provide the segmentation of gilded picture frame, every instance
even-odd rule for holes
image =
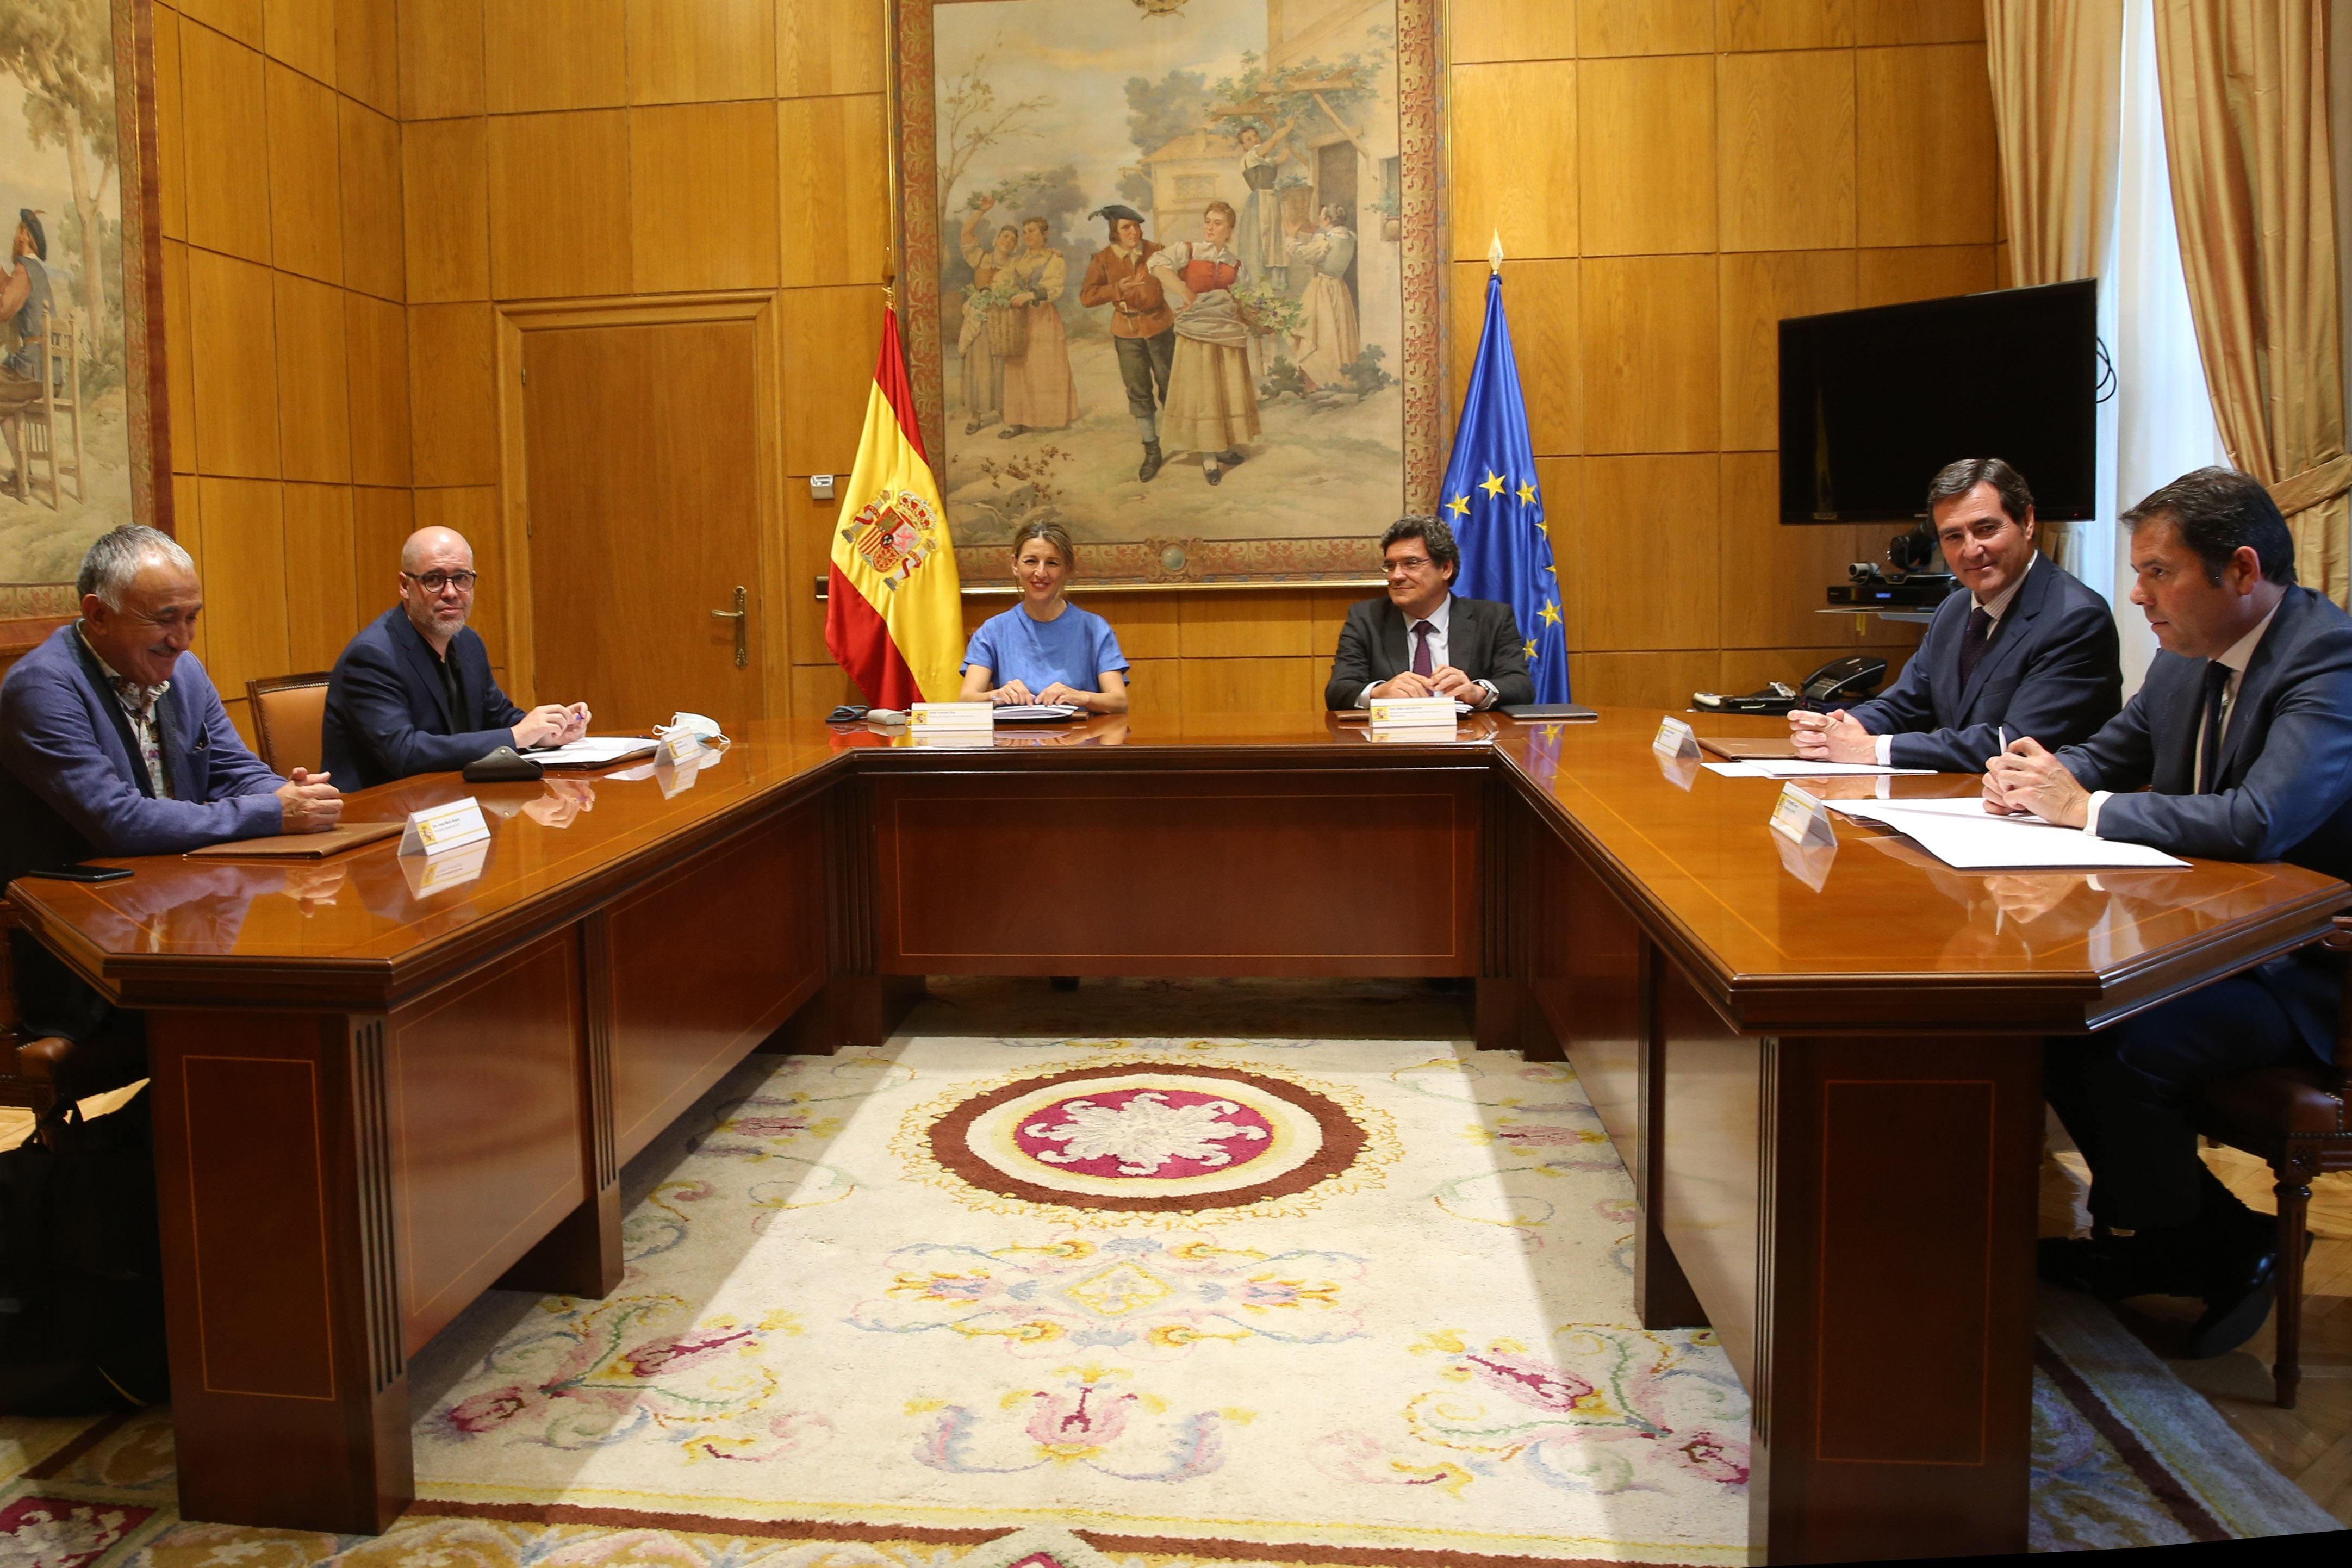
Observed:
[[[0,22],[0,223],[12,236],[0,281],[0,658],[28,647],[78,613],[71,578],[90,539],[125,521],[173,529],[162,335],[163,300],[152,16],[150,0],[12,0]]]
[[[960,548],[992,550],[1024,521],[1050,518],[1070,530],[1090,587],[1221,587],[1366,581],[1378,576],[1378,535],[1396,515],[1430,510],[1444,463],[1445,214],[1441,0],[898,0],[891,39],[899,306],[923,439]],[[1114,206],[1137,220],[1122,247]]]

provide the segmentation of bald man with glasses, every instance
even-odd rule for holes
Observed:
[[[590,715],[585,704],[546,704],[526,712],[498,688],[482,638],[467,626],[478,576],[469,543],[454,530],[429,526],[412,534],[404,545],[398,576],[400,601],[359,633],[344,649],[332,672],[324,721],[324,754],[330,773],[362,788],[425,773],[453,771],[504,745],[519,751],[566,743],[584,734]]]

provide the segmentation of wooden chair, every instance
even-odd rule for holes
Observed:
[[[55,1069],[73,1047],[72,1041],[55,1037],[28,1037],[24,1030],[16,992],[12,945],[8,933],[22,926],[21,917],[11,903],[0,897],[0,1104],[28,1108],[45,1122],[56,1102]]]
[[[86,499],[79,357],[80,312],[73,311],[61,318],[52,313],[47,329],[35,336],[40,350],[38,377],[42,396],[14,416],[17,460],[16,489],[19,500],[30,499],[32,465],[36,460],[47,464],[51,508],[61,510],[61,481],[69,477],[74,484],[77,501]]]
[[[2346,1095],[2352,1083],[2352,986],[2347,986],[2332,1064],[2265,1069],[2210,1084],[2200,1096],[2200,1131],[2212,1141],[2255,1155],[2269,1163],[2276,1181],[2277,1219],[2275,1404],[2294,1409],[2297,1399],[2306,1214],[2312,1181],[2322,1173],[2352,1170],[2352,1119],[2347,1119]],[[2324,943],[2333,950],[2352,953],[2352,914],[2338,914]]]
[[[273,772],[287,777],[296,766],[315,773],[322,767],[324,711],[331,672],[323,671],[247,680],[247,693],[261,759]],[[347,787],[357,787],[352,783],[339,780]]]

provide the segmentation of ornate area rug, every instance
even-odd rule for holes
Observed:
[[[831,1058],[753,1058],[628,1171],[625,1280],[604,1302],[492,1294],[442,1335],[411,1370],[420,1504],[378,1541],[184,1522],[173,1506],[167,1412],[108,1424],[0,1422],[0,1568],[394,1563],[1106,1568],[1218,1562],[1427,1565],[1602,1562],[1722,1564],[1745,1558],[1747,1400],[1710,1335],[1632,1326],[1631,1186],[1570,1072],[1444,1039],[1059,1037],[982,1005],[927,1009],[911,1037]],[[2032,1530],[2037,1550],[2142,1544],[2335,1528],[2142,1347],[2090,1302],[2044,1302]],[[1381,1021],[1446,1033],[1447,1008],[1398,987]],[[1347,1018],[1268,1005],[1258,1015],[1312,1028]]]

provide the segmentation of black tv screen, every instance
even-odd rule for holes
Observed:
[[[1792,524],[1895,521],[1925,516],[1925,490],[1942,466],[1963,457],[2000,457],[2021,472],[2034,493],[2037,516],[2053,521],[2092,519],[2095,509],[2096,280],[2086,279],[1780,321],[1779,325],[1781,521]]]

